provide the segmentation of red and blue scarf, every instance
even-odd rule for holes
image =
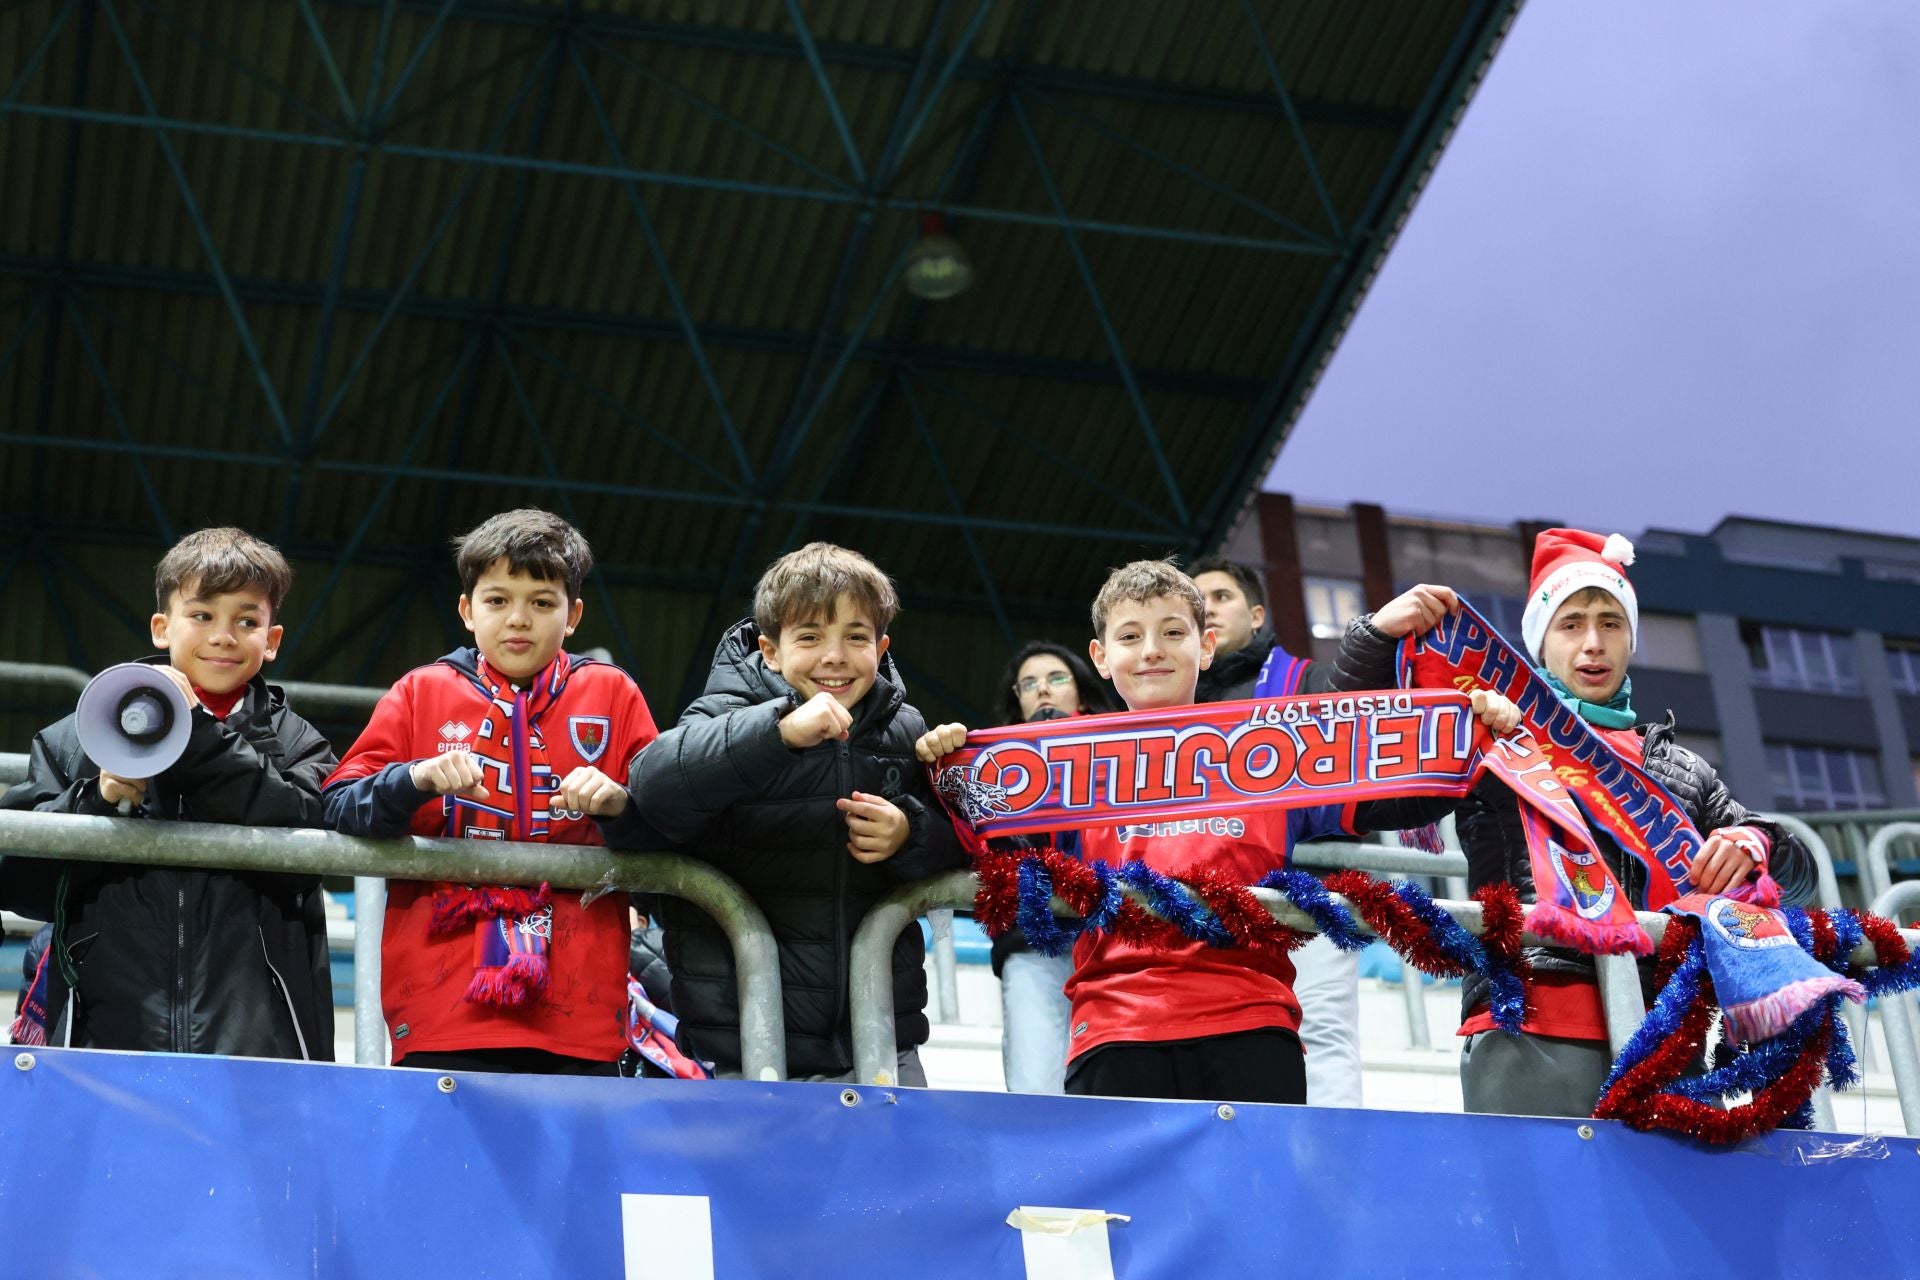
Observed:
[[[648,999],[643,983],[629,975],[628,985],[629,1005],[626,1027],[627,1042],[638,1055],[674,1079],[712,1080],[713,1074],[709,1065],[689,1056],[677,1046],[678,1022],[674,1015],[657,1007]]]
[[[485,718],[472,739],[471,750],[482,769],[490,800],[505,800],[504,806],[453,796],[444,798],[449,836],[542,841],[549,831],[550,798],[557,788],[539,722],[557,700],[572,666],[563,652],[523,690],[494,674],[482,658],[468,677],[489,702]],[[431,930],[436,935],[472,927],[475,941],[474,973],[466,994],[467,1001],[503,1007],[525,1006],[543,999],[549,978],[552,937],[552,907],[550,889],[442,884],[435,892]]]
[[[46,1044],[48,1018],[46,1008],[48,963],[54,952],[55,943],[50,941],[42,955],[32,980],[23,996],[19,1011],[9,1030],[12,1043],[33,1046]]]
[[[1780,905],[1779,886],[1764,871],[1765,839],[1749,827],[1727,833],[1762,866],[1754,880],[1723,896],[1694,892],[1687,871],[1705,842],[1677,799],[1636,761],[1613,744],[1625,735],[1595,729],[1479,613],[1463,602],[1461,610],[1421,636],[1403,639],[1399,661],[1402,684],[1496,690],[1516,703],[1542,761],[1525,776],[1557,781],[1585,816],[1647,870],[1647,906],[1698,921],[1705,961],[1734,1042],[1759,1043],[1780,1034],[1814,1006],[1835,995],[1864,1000],[1861,986],[1820,963],[1799,944]],[[1537,838],[1535,811],[1523,805],[1539,903],[1527,919],[1531,930],[1592,952],[1569,915],[1584,921],[1597,914],[1629,926],[1633,909],[1604,861]]]

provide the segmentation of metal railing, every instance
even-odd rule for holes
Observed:
[[[1909,1135],[1920,1136],[1920,1045],[1916,1044],[1913,1014],[1914,992],[1890,994],[1879,998],[1890,1063],[1903,1121]],[[1875,899],[1871,907],[1872,913],[1897,921],[1899,912],[1920,906],[1920,880],[1908,880],[1892,886]]]
[[[743,1073],[750,1079],[784,1080],[786,1059],[779,960],[772,932],[764,915],[731,877],[691,857],[677,854],[613,852],[599,846],[420,838],[372,840],[327,831],[0,811],[0,856],[30,856],[90,862],[355,876],[357,888],[366,879],[435,880],[474,884],[550,884],[556,889],[651,892],[683,898],[702,908],[727,935],[736,963]],[[382,913],[364,898],[356,920],[356,1062],[384,1061],[384,1018],[378,1004],[378,962]]]
[[[387,689],[319,682],[273,680],[291,699],[306,703],[371,710]],[[76,668],[52,664],[0,661],[0,683],[49,686],[69,689],[77,693],[85,688],[93,676]]]
[[[1883,861],[1877,869],[1870,861],[1870,847],[1878,831],[1890,824],[1920,822],[1920,809],[1854,811],[1850,810],[1809,812],[1795,815],[1802,824],[1820,835],[1834,860],[1851,864],[1852,874],[1861,888],[1861,901],[1868,902],[1883,894],[1891,883],[1889,863]],[[1771,820],[1778,815],[1766,814]]]

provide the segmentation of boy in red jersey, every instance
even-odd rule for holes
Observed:
[[[1173,1099],[1303,1103],[1308,1099],[1291,958],[1183,939],[1166,947],[1088,933],[1074,944],[1074,972],[1065,989],[1072,1005],[1066,1091],[1074,1094]],[[1414,798],[1291,810],[1267,809],[1211,819],[1088,829],[1083,833],[1082,857],[1116,864],[1137,859],[1176,879],[1217,871],[1248,885],[1287,863],[1293,843],[1314,837],[1421,826],[1448,812],[1452,800]],[[1199,675],[1212,661],[1216,637],[1205,621],[1206,604],[1196,585],[1170,561],[1137,561],[1113,572],[1094,600],[1092,660],[1133,711],[1192,705]],[[1510,730],[1520,718],[1511,701],[1485,691],[1473,693],[1473,711],[1498,734]],[[918,754],[929,763],[963,744],[965,727],[943,724],[921,739]]]
[[[323,797],[329,826],[351,834],[380,837],[410,834],[634,847],[650,836],[616,779],[657,732],[643,695],[629,675],[609,664],[567,655],[561,647],[582,618],[581,583],[593,563],[587,541],[565,521],[544,511],[523,508],[492,517],[458,541],[456,559],[464,590],[457,608],[476,643],[408,673],[383,697],[366,729],[329,780]],[[396,1064],[425,1068],[614,1075],[625,1042],[629,932],[625,894],[607,895],[585,908],[576,894],[396,880],[389,884],[382,945],[382,998]]]

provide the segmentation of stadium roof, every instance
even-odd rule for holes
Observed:
[[[1518,0],[1458,0],[1384,8],[1333,3],[978,0],[306,0],[265,6],[202,0],[31,0],[0,11],[0,64],[13,70],[0,105],[0,582],[14,607],[0,623],[0,657],[100,666],[142,648],[148,565],[181,531],[238,522],[281,542],[300,568],[280,676],[380,683],[458,639],[446,539],[499,508],[537,502],[577,519],[602,559],[583,635],[632,667],[664,714],[697,687],[713,642],[771,556],[816,536],[866,549],[900,581],[908,610],[894,632],[917,702],[976,715],[1008,650],[1032,632],[1084,636],[1084,608],[1105,567],[1140,553],[1211,551],[1257,488],[1510,22]],[[927,303],[901,288],[902,263],[934,213],[971,256],[976,281],[960,297]]]

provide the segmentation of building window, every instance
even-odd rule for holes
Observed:
[[[1770,742],[1765,745],[1777,805],[1790,810],[1855,810],[1885,807],[1886,801],[1876,756],[1870,753],[1843,749]]]
[[[1851,635],[1742,622],[1741,633],[1749,654],[1754,683],[1773,688],[1850,694],[1861,692],[1853,640]]]
[[[1308,576],[1303,581],[1310,631],[1315,639],[1338,640],[1344,633],[1347,622],[1352,618],[1366,612],[1361,582],[1348,579]]]
[[[1920,641],[1904,640],[1887,640],[1886,645],[1886,658],[1892,687],[1899,692],[1911,694],[1920,694]]]
[[[1704,671],[1694,619],[1688,616],[1653,613],[1642,613],[1640,619],[1634,665],[1669,671],[1698,673]]]

